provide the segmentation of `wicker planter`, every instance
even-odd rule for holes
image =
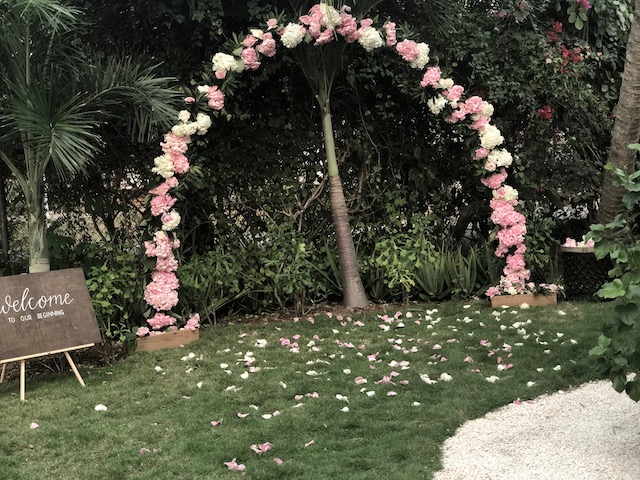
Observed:
[[[192,343],[199,338],[199,330],[192,331],[190,330],[180,330],[173,332],[167,332],[160,334],[151,336],[139,337],[136,342],[136,351],[155,351],[168,348],[174,348]]]
[[[568,299],[575,299],[579,298],[595,300],[594,294],[601,288],[603,284],[609,280],[608,271],[613,268],[613,264],[609,258],[598,260],[595,256],[593,247],[565,247],[561,247],[563,268],[563,274],[565,286],[565,294]]]
[[[527,294],[505,295],[497,295],[491,298],[491,305],[493,308],[505,306],[514,307],[518,307],[525,303],[531,306],[544,306],[557,304],[557,293],[550,293],[548,294]]]

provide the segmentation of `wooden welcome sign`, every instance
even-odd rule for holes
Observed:
[[[79,382],[84,385],[67,351],[88,347],[102,342],[100,331],[93,309],[82,268],[75,268],[42,273],[4,277],[0,277],[0,365],[16,361],[21,361],[21,399],[24,399],[24,359],[64,352]],[[4,375],[5,364],[1,372]]]

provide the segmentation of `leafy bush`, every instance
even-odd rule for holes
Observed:
[[[104,335],[109,339],[124,341],[131,332],[132,327],[141,321],[146,306],[144,302],[145,275],[140,274],[145,271],[141,256],[125,251],[119,251],[114,248],[104,248],[101,257],[108,256],[102,264],[91,266],[87,273],[87,285],[99,325]]]
[[[628,380],[627,374],[631,373],[640,374],[640,226],[639,221],[640,212],[640,170],[628,176],[623,171],[608,164],[605,168],[612,170],[617,176],[615,184],[627,189],[622,199],[627,212],[617,215],[613,222],[606,225],[592,225],[589,236],[596,241],[595,256],[600,259],[609,256],[614,263],[614,268],[609,272],[609,276],[614,278],[611,282],[605,283],[597,294],[604,299],[615,299],[614,317],[606,323],[597,345],[590,350],[590,354],[596,356],[602,373],[611,380],[616,391],[620,392],[624,391],[635,401],[640,401],[640,377]],[[640,145],[633,145],[636,149],[640,150]]]

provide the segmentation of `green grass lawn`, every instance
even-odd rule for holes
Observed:
[[[186,347],[152,353],[136,353],[108,368],[80,369],[88,388],[80,388],[72,373],[38,376],[27,380],[27,402],[19,402],[17,380],[0,384],[3,409],[0,419],[0,479],[217,479],[236,478],[265,479],[429,479],[441,466],[441,446],[460,424],[517,399],[528,399],[597,378],[588,351],[596,342],[602,321],[610,315],[611,304],[563,302],[556,306],[525,309],[491,309],[485,302],[449,303],[405,307],[396,319],[396,309],[380,312],[340,317],[339,311],[282,323],[242,323],[202,329],[200,340]],[[234,459],[247,467],[244,471],[231,471],[223,464]],[[269,442],[271,450],[257,455],[250,447]],[[95,411],[97,404],[107,405],[107,411]]]

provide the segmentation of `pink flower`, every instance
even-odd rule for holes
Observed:
[[[358,32],[358,28],[356,19],[351,15],[344,10],[340,15],[342,21],[341,25],[336,28],[336,32],[340,35],[343,36],[348,43],[353,43],[358,40],[359,35]]]
[[[140,326],[136,332],[136,335],[141,337],[149,334],[150,331],[149,331],[148,327],[142,326],[141,327]]]
[[[254,46],[258,41],[258,39],[252,35],[250,34],[242,41],[242,45],[245,47],[250,48]]]
[[[465,101],[464,104],[465,111],[470,114],[476,114],[482,111],[483,107],[483,101],[481,97],[477,96],[472,96]]]
[[[504,182],[508,176],[506,171],[503,167],[499,172],[482,179],[481,178],[481,183],[487,187],[491,189],[496,189],[500,187]]]
[[[459,85],[454,85],[453,87],[445,92],[447,98],[451,101],[455,101],[459,100],[461,96],[464,91],[464,87],[463,87]]]
[[[164,195],[158,195],[153,197],[150,202],[150,208],[152,216],[158,216],[169,211],[174,204],[176,203],[177,199],[166,194]]]
[[[153,195],[166,195],[170,189],[177,187],[179,183],[175,177],[170,177],[158,186],[148,192]]]
[[[253,48],[246,48],[242,50],[241,57],[244,62],[246,69],[251,70],[255,70],[259,68],[261,64],[258,60],[256,50]]]
[[[271,18],[267,20],[267,24],[268,30],[274,29],[276,28],[278,24],[278,20],[274,18]]]
[[[482,147],[475,149],[474,160],[478,160],[486,158],[489,155],[490,151],[489,149]]]
[[[198,329],[199,329],[200,323],[200,318],[199,314],[195,314],[190,318],[189,319],[183,328],[186,330],[194,331]]]
[[[207,92],[208,104],[212,109],[217,110],[222,110],[224,107],[225,94],[216,86],[211,86]]]
[[[184,98],[184,102],[190,104],[195,102],[195,98],[191,96],[189,96]]]
[[[397,44],[396,31],[396,23],[392,22],[386,22],[383,27],[385,31],[386,43],[387,47],[391,47]]]
[[[479,116],[471,125],[472,130],[481,131],[487,126],[489,122],[489,118],[485,116]]]
[[[441,76],[441,71],[440,67],[429,67],[426,71],[420,84],[424,89],[427,85],[435,88],[440,80]]]
[[[246,467],[244,464],[239,464],[236,462],[236,458],[233,458],[233,460],[228,462],[224,462],[224,465],[228,467],[229,470],[236,471],[244,471]]]
[[[267,57],[273,57],[276,52],[276,43],[273,37],[272,33],[268,32],[264,34],[263,39],[261,44],[257,46],[257,51],[263,55]]]
[[[416,42],[411,40],[404,40],[396,44],[396,51],[401,55],[404,60],[408,62],[412,62],[417,59],[420,53]]]
[[[153,330],[159,330],[165,327],[172,325],[176,323],[176,319],[165,314],[160,313],[156,313],[153,317],[147,320],[147,323],[151,326]]]

